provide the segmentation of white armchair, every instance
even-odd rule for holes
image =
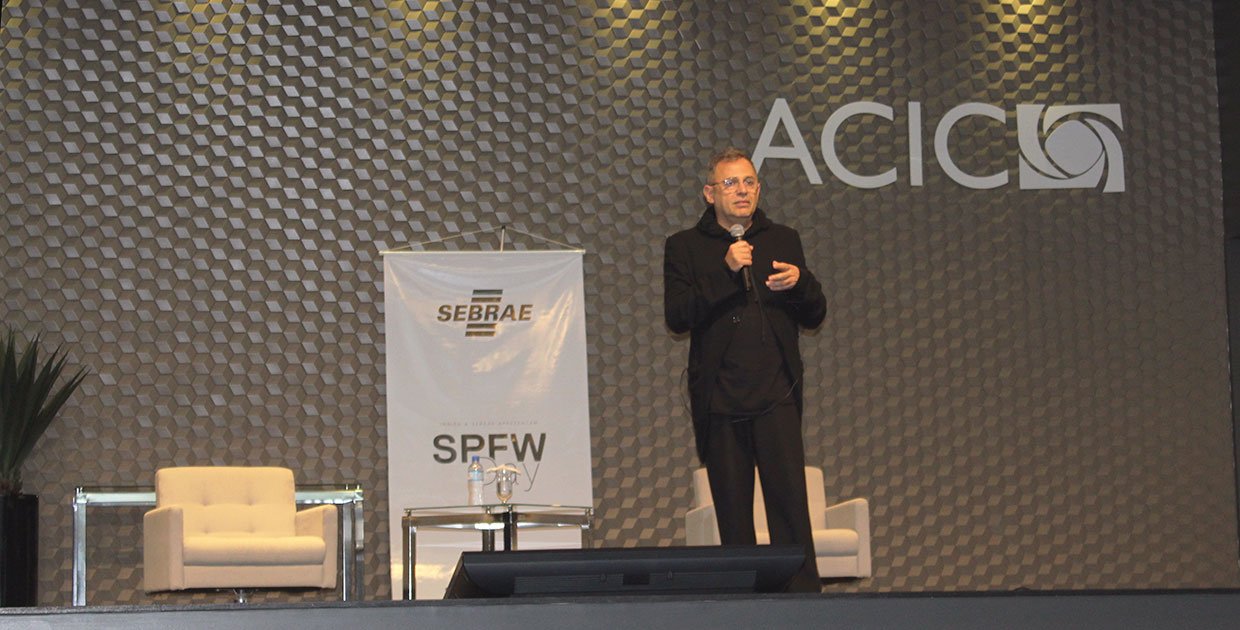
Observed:
[[[144,515],[144,587],[147,592],[199,588],[303,587],[335,588],[337,569],[337,518],[335,505],[324,505],[296,512],[293,472],[286,468],[264,467],[179,467],[156,471],[156,508]]]
[[[823,470],[817,467],[806,466],[806,475],[809,510],[819,577],[870,577],[872,573],[868,500],[862,498],[851,499],[832,506],[826,506]],[[701,468],[695,471],[693,479],[694,493],[694,505],[686,514],[686,536],[688,545],[719,545],[720,541],[714,506],[706,470]],[[770,543],[760,481],[755,473],[754,515],[755,531],[759,545]]]

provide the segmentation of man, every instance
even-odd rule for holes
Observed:
[[[688,385],[698,458],[707,468],[722,544],[756,544],[753,522],[754,465],[761,479],[771,543],[796,543],[806,548],[807,562],[790,587],[794,590],[820,592],[807,505],[801,425],[803,368],[798,345],[799,327],[816,328],[825,318],[826,302],[820,285],[807,268],[797,231],[772,222],[758,206],[760,185],[754,166],[743,150],[728,148],[712,157],[703,191],[708,207],[695,227],[672,235],[666,240],[664,261],[665,317],[668,328],[677,333],[691,332],[688,371]]]

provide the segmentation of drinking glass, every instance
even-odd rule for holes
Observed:
[[[515,474],[509,471],[498,471],[496,479],[496,494],[501,503],[507,503],[513,495],[513,484],[515,480]]]

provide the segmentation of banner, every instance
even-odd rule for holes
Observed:
[[[466,505],[466,468],[475,454],[486,468],[509,464],[521,471],[511,502],[592,506],[592,495],[582,250],[539,252],[387,252],[384,259],[388,464],[393,598],[399,598],[402,565],[401,518],[406,508]],[[440,598],[461,551],[481,549],[481,535],[476,532],[443,532],[420,529],[417,538],[417,598]],[[574,531],[521,532],[519,548],[578,547],[581,537]],[[493,473],[486,475],[485,502],[497,503]]]

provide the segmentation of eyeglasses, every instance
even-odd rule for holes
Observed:
[[[722,186],[723,190],[727,192],[734,192],[742,182],[747,189],[756,189],[759,185],[759,181],[754,177],[736,178],[738,177],[730,177],[717,182],[708,182],[709,185],[713,185]]]

